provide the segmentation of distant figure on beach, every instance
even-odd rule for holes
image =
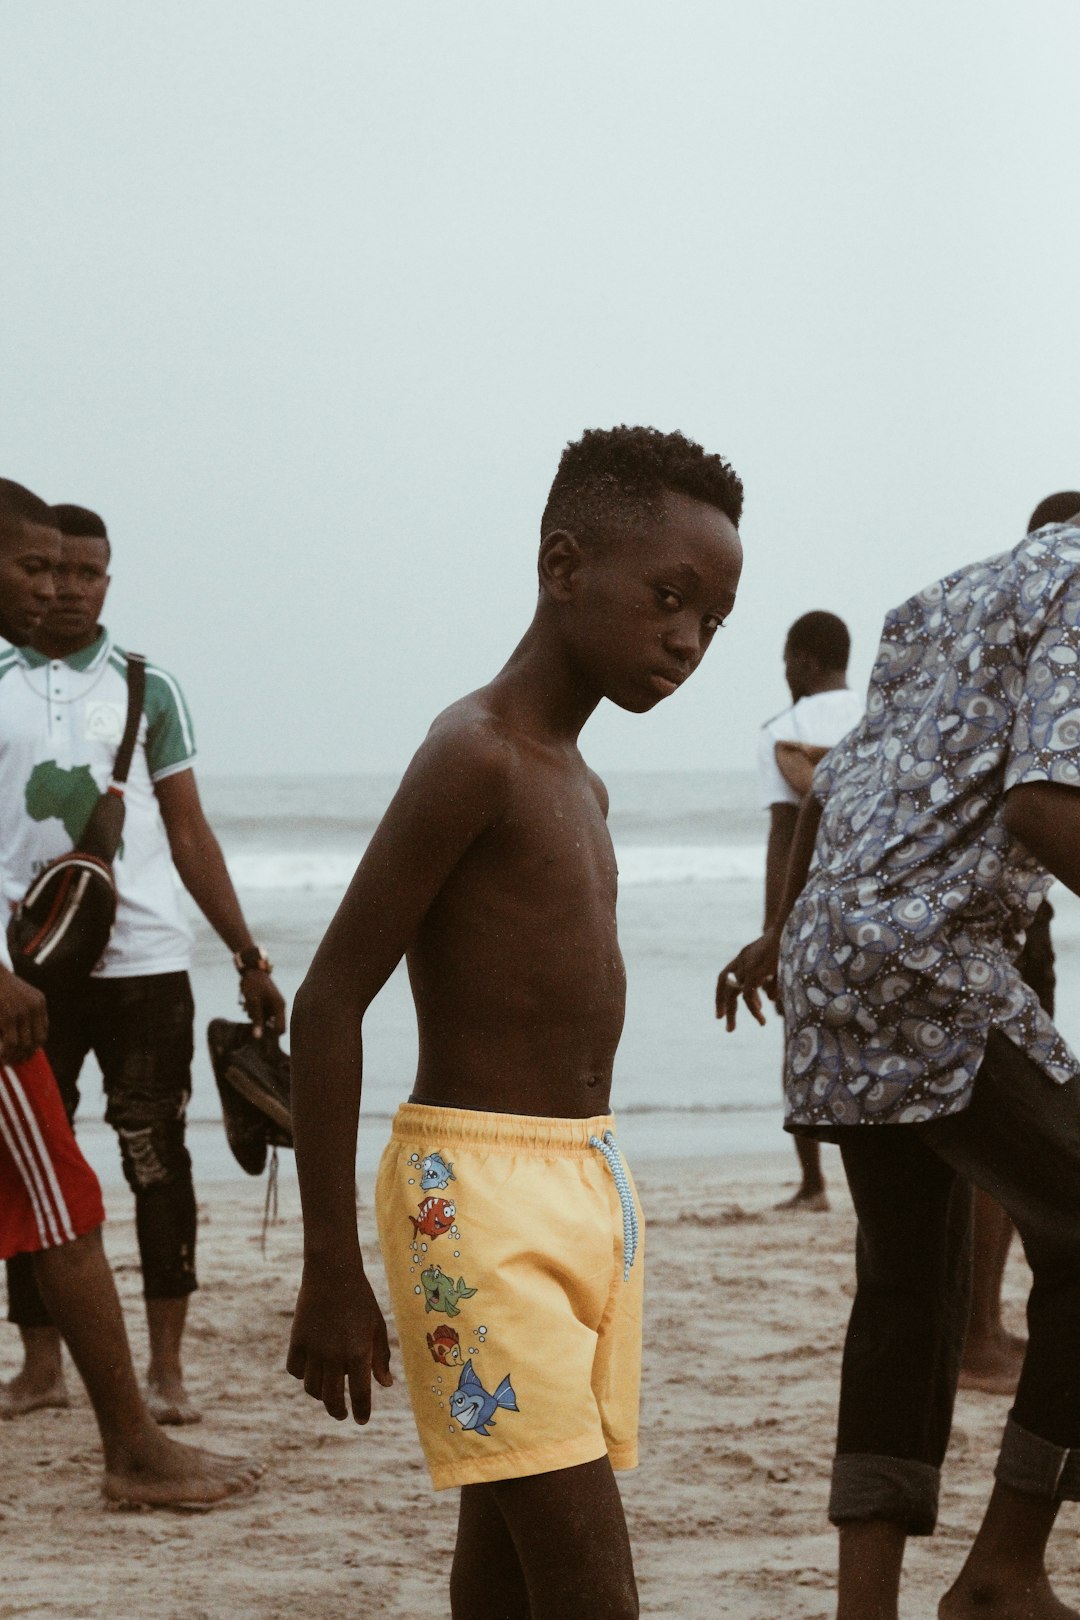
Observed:
[[[436,718],[375,835],[295,1001],[292,1050],[294,1132],[305,1228],[305,1262],[287,1367],[336,1419],[346,1417],[345,1378],[357,1423],[370,1417],[370,1378],[391,1383],[386,1329],[358,1250],[354,1174],[364,1012],[405,953],[421,1036],[418,1073],[381,1161],[376,1194],[380,1239],[413,1409],[435,1489],[463,1486],[450,1589],[454,1620],[550,1615],[575,1620],[638,1615],[631,1548],[613,1470],[636,1465],[643,1273],[641,1213],[608,1109],[612,1064],[624,1019],[625,977],[615,926],[617,868],[606,821],[609,795],[578,750],[579,731],[604,697],[634,714],[650,711],[692,675],[734,604],[743,559],[737,531],[743,488],[729,466],[679,434],[624,427],[587,433],[564,451],[542,518],[536,615],[503,670]]]
[[[158,1423],[184,1424],[200,1418],[184,1387],[181,1350],[189,1296],[196,1287],[196,1205],[185,1135],[185,1111],[190,1094],[194,1009],[188,975],[192,936],[179,908],[173,869],[234,957],[244,1004],[253,1023],[284,1029],[284,1006],[263,951],[252,941],[218,844],[202,810],[193,769],[195,745],[187,707],[174,677],[149,663],[138,739],[126,790],[123,841],[113,866],[119,898],[115,925],[103,959],[79,988],[50,999],[47,1053],[70,1119],[76,1116],[79,1074],[91,1050],[102,1068],[108,1121],[117,1131],[124,1174],[134,1194],[149,1340],[147,1400]],[[11,656],[0,671],[0,852],[6,901],[16,903],[44,864],[73,847],[112,771],[127,712],[127,659],[99,620],[109,585],[110,544],[103,519],[85,508],[54,506],[51,521],[63,536],[54,598],[28,646]],[[27,1257],[8,1264],[8,1315],[23,1334],[25,1365],[0,1394],[7,1415],[67,1403],[59,1338]]]
[[[785,676],[793,704],[762,726],[759,742],[758,765],[763,807],[769,811],[770,821],[766,856],[764,929],[772,924],[782,897],[789,854],[800,805],[809,788],[814,766],[862,717],[862,699],[846,684],[851,638],[843,620],[829,611],[810,611],[795,621],[787,633],[783,654]],[[827,1211],[829,1207],[819,1145],[814,1139],[794,1138],[802,1178],[796,1192],[776,1207],[790,1210]]]
[[[0,1259],[20,1254],[32,1267],[39,1290],[81,1373],[99,1426],[105,1458],[105,1497],[128,1505],[206,1507],[253,1486],[262,1469],[245,1461],[175,1444],[163,1434],[149,1414],[134,1373],[119,1300],[101,1242],[104,1215],[98,1182],[75,1142],[52,1071],[41,1049],[49,1027],[45,996],[12,974],[4,931],[0,929]],[[0,675],[17,665],[16,645],[26,643],[53,601],[62,540],[49,507],[21,486],[0,478]],[[12,1415],[0,1400],[0,1418]],[[7,741],[0,739],[0,764]]]
[[[1067,521],[1038,527],[1011,550],[959,569],[916,594],[887,616],[862,724],[819,764],[796,828],[784,897],[773,926],[729,964],[718,983],[718,1012],[734,1028],[739,995],[761,1021],[760,989],[777,975],[785,1019],[787,1120],[790,1128],[838,1141],[858,1220],[856,1291],[844,1355],[829,1517],[840,1529],[839,1614],[843,1620],[895,1620],[905,1539],[932,1532],[969,1310],[972,1182],[1003,1205],[1020,1232],[1034,1277],[1028,1308],[1029,1340],[985,1518],[964,1567],[939,1606],[940,1620],[1080,1620],[1050,1589],[1044,1551],[1061,1502],[1080,1497],[1080,1064],[1016,969],[1019,946],[1054,876],[1080,894],[1080,493],[1051,509],[1076,508]]]

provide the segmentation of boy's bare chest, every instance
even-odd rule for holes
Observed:
[[[617,887],[617,865],[606,821],[590,783],[539,782],[514,797],[493,842],[492,853],[504,868],[509,881],[536,887],[553,902],[572,896],[614,909]]]

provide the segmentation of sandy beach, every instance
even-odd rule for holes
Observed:
[[[83,1393],[72,1376],[74,1408],[0,1425],[0,1540],[5,1548],[0,1617],[135,1620],[291,1620],[298,1611],[318,1620],[392,1620],[448,1614],[446,1587],[456,1517],[456,1492],[432,1493],[417,1453],[404,1384],[377,1393],[375,1417],[366,1431],[334,1423],[281,1371],[302,1246],[298,1204],[290,1164],[282,1178],[281,1217],[261,1253],[262,1182],[210,1184],[200,1192],[200,1291],[193,1304],[189,1337],[190,1386],[206,1416],[193,1438],[265,1460],[268,1473],[258,1494],[206,1515],[107,1512],[99,1499],[96,1431]],[[774,1154],[648,1163],[636,1172],[648,1222],[648,1276],[641,1468],[621,1476],[635,1551],[643,1614],[690,1620],[822,1620],[832,1612],[834,1539],[824,1516],[840,1350],[852,1279],[852,1214],[835,1180],[832,1214],[794,1217],[771,1210],[794,1168],[782,1149]],[[1008,1402],[961,1392],[936,1539],[911,1544],[903,1603],[904,1620],[930,1620],[977,1524]],[[110,1192],[107,1239],[139,1360],[145,1345],[130,1200],[121,1188]],[[1062,1595],[1075,1598],[1075,1508],[1067,1504],[1054,1547]],[[1010,1326],[1021,1327],[1026,1270],[1014,1255],[1006,1285]],[[0,1333],[0,1376],[18,1362],[14,1329]],[[360,1218],[377,1277],[369,1197]]]

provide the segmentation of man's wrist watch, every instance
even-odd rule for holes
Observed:
[[[269,975],[273,970],[273,966],[262,946],[254,944],[234,953],[233,957],[234,965],[241,976],[248,971],[256,970]]]

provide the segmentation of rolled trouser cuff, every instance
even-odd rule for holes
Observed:
[[[928,1535],[933,1532],[937,1516],[940,1476],[939,1468],[916,1460],[872,1454],[843,1454],[834,1458],[829,1506],[829,1520],[835,1525],[870,1520],[882,1520],[897,1524],[909,1535]]]
[[[1024,1429],[1010,1416],[1007,1421],[994,1477],[1004,1485],[1021,1493],[1051,1501],[1080,1500],[1080,1448],[1061,1447]]]

